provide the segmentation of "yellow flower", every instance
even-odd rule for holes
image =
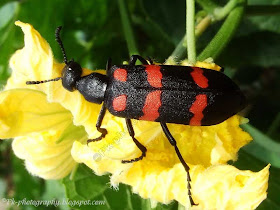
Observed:
[[[43,80],[59,77],[64,64],[60,64],[53,60],[53,54],[48,44],[31,25],[17,21],[16,25],[21,27],[25,35],[25,47],[14,54],[9,62],[13,72],[4,90],[0,94],[0,138],[14,138],[13,145],[13,150],[18,157],[24,159],[28,170],[35,175],[47,179],[58,179],[67,176],[77,163],[84,163],[99,175],[111,173],[111,185],[116,186],[121,182],[132,186],[133,191],[143,197],[167,204],[173,200],[177,200],[184,206],[189,206],[189,200],[187,194],[186,172],[180,163],[173,148],[164,135],[158,123],[132,120],[136,136],[136,138],[148,148],[147,156],[141,161],[131,164],[122,164],[120,160],[138,157],[140,153],[128,134],[124,120],[107,113],[102,124],[109,132],[105,139],[99,142],[93,142],[88,147],[85,140],[99,136],[95,126],[100,106],[86,101],[79,92],[68,92],[62,86],[60,81],[31,86],[27,86],[25,82],[31,80]],[[268,166],[259,172],[241,171],[230,165],[226,165],[227,161],[237,159],[237,153],[240,148],[252,140],[250,136],[238,126],[245,120],[238,116],[234,116],[219,125],[204,127],[169,124],[169,128],[176,140],[183,156],[191,168],[190,172],[192,179],[192,192],[194,201],[200,205],[191,207],[195,209],[255,209],[266,197],[268,177]],[[85,74],[91,73],[88,69],[83,69]]]

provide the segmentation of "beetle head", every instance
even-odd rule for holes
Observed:
[[[82,69],[80,65],[72,59],[73,60],[68,61],[67,58],[66,54],[62,41],[60,37],[60,32],[62,28],[60,25],[56,30],[55,34],[56,40],[60,47],[62,51],[63,56],[65,65],[62,71],[62,76],[57,78],[47,80],[39,81],[27,81],[26,83],[27,85],[44,83],[54,81],[62,80],[62,83],[63,87],[69,91],[74,91],[75,89],[76,83],[81,77],[82,73]]]
[[[81,78],[82,70],[81,66],[76,62],[72,60],[68,62],[67,62],[65,66],[62,71],[62,84],[64,88],[70,91],[74,91],[75,90],[76,82]]]

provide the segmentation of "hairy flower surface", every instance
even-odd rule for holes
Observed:
[[[13,150],[18,157],[25,160],[26,167],[32,174],[47,179],[57,179],[67,176],[77,163],[84,163],[99,175],[111,173],[111,185],[116,186],[120,183],[131,185],[134,192],[145,198],[149,198],[158,202],[167,203],[175,199],[185,206],[189,206],[187,191],[186,173],[175,152],[163,133],[158,123],[133,120],[136,137],[141,143],[147,147],[147,156],[141,161],[130,164],[122,164],[121,160],[131,159],[140,156],[140,152],[133,142],[127,131],[124,119],[115,117],[107,112],[103,122],[102,126],[108,130],[108,135],[102,141],[86,144],[86,139],[98,137],[100,132],[96,131],[95,125],[101,106],[86,101],[78,91],[69,92],[63,88],[60,81],[28,86],[24,82],[32,80],[43,80],[59,77],[64,65],[54,61],[52,51],[48,44],[31,25],[17,21],[16,25],[21,27],[25,35],[25,45],[23,49],[19,50],[12,56],[10,63],[12,74],[5,88],[0,94],[0,138],[14,138],[13,145]],[[192,190],[194,201],[200,205],[191,208],[196,209],[255,209],[266,197],[268,177],[268,166],[259,172],[241,171],[232,166],[225,164],[230,160],[236,160],[238,150],[252,140],[250,135],[242,130],[239,126],[244,120],[236,115],[218,125],[204,127],[168,124],[169,129],[175,138],[182,155],[191,168],[190,172],[192,179]],[[91,70],[83,69],[85,74],[89,74]]]

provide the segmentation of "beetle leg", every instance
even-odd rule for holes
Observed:
[[[103,104],[100,111],[96,125],[97,130],[102,134],[97,138],[92,139],[88,139],[87,141],[87,144],[90,144],[88,143],[98,141],[105,137],[108,132],[107,131],[105,128],[101,128],[101,125],[106,112],[106,108],[104,102]]]
[[[187,178],[188,184],[187,186],[188,190],[188,194],[191,205],[198,205],[196,204],[195,204],[192,198],[191,191],[191,184],[190,186],[191,178],[189,173],[189,169],[190,169],[186,162],[184,160],[177,146],[176,140],[174,138],[170,132],[166,124],[167,123],[160,122],[162,128],[167,138],[171,144],[173,146],[174,146],[176,153],[185,170],[187,173]]]
[[[143,63],[141,64],[148,65],[148,63],[144,58],[139,55],[132,55],[130,58],[129,65],[130,65],[134,66],[137,60],[137,59],[141,62]]]
[[[149,57],[147,57],[147,61],[148,60],[150,65],[154,65],[153,60]]]
[[[112,63],[112,59],[110,58],[108,58],[106,65],[106,73],[108,76],[109,73],[110,68],[111,70]]]
[[[129,134],[138,148],[141,150],[142,154],[140,157],[129,160],[122,160],[122,163],[129,163],[136,162],[143,159],[146,155],[146,151],[147,151],[146,147],[140,143],[137,139],[135,139],[134,135],[135,135],[133,127],[131,121],[131,119],[129,119],[125,118]]]
[[[106,65],[106,72],[111,68],[112,64],[112,59],[110,58],[108,58]]]

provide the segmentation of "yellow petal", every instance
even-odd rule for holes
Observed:
[[[8,81],[5,89],[18,88],[27,88],[41,90],[47,84],[41,85],[34,85],[28,86],[24,83],[29,80],[41,80],[50,79],[52,71],[53,63],[53,56],[52,51],[48,44],[41,36],[30,24],[25,24],[17,20],[15,24],[21,27],[25,35],[24,38],[25,47],[23,49],[16,51],[10,60],[10,65],[12,69],[12,75]]]
[[[79,138],[65,138],[62,142],[57,143],[57,139],[61,138],[62,132],[60,129],[55,131],[33,133],[23,137],[18,137],[14,139],[12,146],[13,150],[18,157],[25,160],[25,164],[28,171],[32,174],[40,177],[46,179],[59,179],[64,177],[70,173],[73,168],[77,163],[73,159],[71,155],[71,149],[74,140],[79,140]]]
[[[114,187],[120,183],[124,183],[132,186],[133,192],[138,194],[144,198],[149,198],[167,204],[174,200],[178,201],[185,206],[189,206],[189,202],[187,188],[186,172],[181,164],[177,163],[170,167],[164,162],[151,161],[143,160],[133,164],[122,164],[118,161],[113,160],[104,156],[100,153],[93,153],[90,149],[79,142],[75,142],[72,149],[72,155],[75,160],[80,163],[84,163],[95,171],[99,175],[109,172],[112,172],[111,183]],[[249,171],[241,171],[229,165],[218,165],[207,168],[200,165],[191,166],[192,188],[193,198],[200,206],[192,208],[197,209],[253,209],[259,205],[266,197],[266,192],[268,185],[269,166],[257,173]],[[95,161],[91,161],[96,155],[100,155]]]
[[[28,134],[33,132],[44,131],[54,129],[62,129],[71,122],[71,114],[60,105],[56,103],[48,103],[46,100],[46,95],[41,92],[33,90],[25,89],[15,89],[11,90],[0,92],[0,127],[2,128],[0,134],[0,138],[11,138]]]
[[[43,90],[46,92],[49,102],[55,102],[61,104],[63,107],[71,112],[73,116],[73,123],[78,126],[83,125],[90,136],[91,137],[97,134],[95,126],[98,114],[100,110],[100,105],[94,104],[87,101],[84,98],[78,91],[70,92],[63,88],[61,81],[57,81],[59,82],[54,82],[49,85],[50,89]],[[54,64],[53,73],[54,74],[53,78],[57,76],[62,76],[57,72],[61,72],[63,65],[59,64]]]
[[[194,195],[199,195],[196,200],[200,205],[200,209],[255,209],[262,201],[266,199],[267,194],[269,171],[269,165],[259,172],[243,171],[239,170],[232,166],[228,165],[217,165],[206,169],[202,169],[202,171],[198,168],[193,170],[199,170],[194,172],[193,181],[193,191]]]
[[[183,60],[181,63],[181,65],[188,66],[193,66],[203,68],[210,69],[218,71],[222,70],[220,69],[222,68],[213,62],[209,62],[203,61],[205,62],[198,61],[193,65],[189,64],[188,61],[189,60]]]
[[[198,164],[206,166],[225,163],[230,160],[236,160],[238,150],[243,146],[252,140],[251,136],[240,128],[239,125],[242,120],[239,116],[234,116],[223,123],[213,126],[207,126],[205,127],[168,124],[169,129],[176,140],[179,148],[186,161],[191,164]],[[108,133],[105,139],[99,142],[91,143],[90,146],[94,152],[104,153],[105,156],[115,159],[128,159],[140,156],[140,152],[128,134],[124,119],[112,117],[108,114],[105,118],[104,125],[108,130]],[[136,137],[139,141],[147,147],[147,157],[142,161],[157,161],[161,164],[171,167],[179,161],[172,147],[162,131],[158,123],[133,120],[133,125]]]
[[[86,134],[84,130],[72,124],[72,115],[60,105],[55,103],[48,103],[46,100],[46,95],[39,91],[27,89],[12,89],[0,93],[0,126],[1,130],[0,135],[1,138],[9,138],[16,137],[13,142],[13,149],[16,155],[22,159],[24,159],[28,171],[34,175],[47,179],[55,179],[62,178],[67,175],[72,170],[76,163],[73,159],[70,152],[72,145],[75,140],[86,140]]]
[[[102,175],[111,172],[121,171],[125,168],[132,167],[129,165],[120,164],[122,163],[119,161],[115,161],[105,157],[102,153],[95,153],[88,147],[77,141],[75,141],[72,148],[71,153],[74,160],[79,163],[84,163],[88,166],[94,170],[97,175]],[[92,161],[95,159],[97,161]]]
[[[91,137],[96,135],[95,125],[100,106],[86,101],[82,95],[76,91],[77,92],[69,92],[63,88],[61,81],[54,82],[37,85],[25,85],[26,81],[35,80],[35,81],[55,78],[60,77],[63,68],[66,64],[60,64],[54,61],[52,51],[49,45],[33,27],[29,24],[23,23],[19,21],[16,21],[16,25],[21,27],[24,33],[24,40],[25,46],[13,55],[10,60],[10,65],[13,71],[11,76],[7,83],[5,89],[26,88],[39,90],[45,93],[49,102],[56,102],[61,104],[65,108],[71,112],[74,117],[74,125],[81,125],[85,126],[87,132]],[[87,69],[83,69],[83,75],[89,74],[91,71]]]

